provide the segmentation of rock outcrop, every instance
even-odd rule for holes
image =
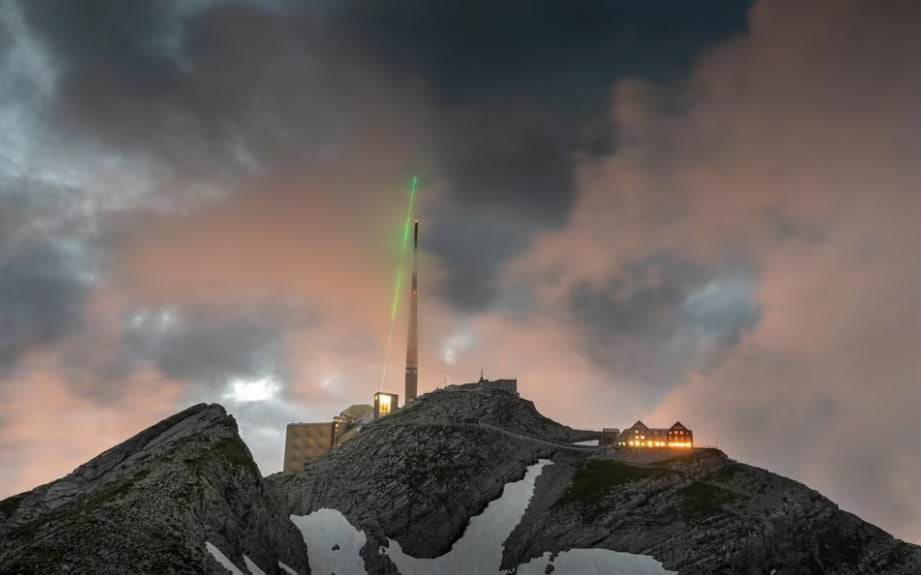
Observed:
[[[531,506],[507,543],[502,566],[513,566],[533,557],[574,548],[602,548],[651,556],[681,574],[741,573],[755,575],[815,573],[908,575],[921,573],[921,548],[898,540],[843,510],[818,493],[796,482],[732,460],[716,449],[707,449],[645,465],[631,465],[618,460],[593,458],[548,468],[538,480]]]
[[[582,548],[602,548],[652,557],[681,574],[734,573],[744,574],[840,573],[921,574],[921,548],[897,540],[839,508],[815,491],[772,473],[732,461],[717,449],[697,450],[662,461],[639,464],[615,459],[613,453],[571,445],[592,433],[572,430],[540,415],[531,403],[507,392],[474,386],[455,386],[425,395],[414,404],[367,429],[356,438],[292,477],[274,476],[268,479],[289,496],[289,512],[302,516],[323,508],[336,509],[369,537],[362,553],[369,573],[397,573],[396,568],[378,551],[390,538],[412,557],[434,557],[446,553],[463,533],[470,517],[478,514],[502,492],[503,484],[523,478],[527,466],[542,458],[552,460],[539,477],[527,513],[505,544],[502,567],[509,570],[543,554]]]
[[[66,477],[0,502],[0,573],[17,574],[89,573],[98,574],[228,573],[204,551],[207,540],[238,565],[245,565],[244,554],[267,573],[280,573],[279,560],[300,573],[308,573],[306,548],[300,535],[284,513],[281,497],[265,484],[245,444],[240,439],[235,421],[219,405],[196,405],[161,422],[91,460]]]
[[[322,508],[336,509],[370,537],[363,553],[370,572],[395,572],[393,566],[377,552],[388,537],[397,541],[407,553],[417,557],[434,557],[446,552],[462,534],[471,516],[481,513],[488,503],[500,495],[505,484],[522,478],[528,466],[542,457],[564,457],[566,452],[589,453],[593,450],[568,444],[593,433],[576,431],[540,415],[531,403],[503,390],[456,386],[424,395],[414,403],[362,431],[360,435],[309,466],[300,474],[288,477],[276,475],[267,478],[289,496],[290,514],[305,515]]]
[[[507,530],[490,534],[492,559],[505,569],[565,573],[553,563],[572,565],[598,553],[579,550],[607,549],[631,565],[645,564],[687,575],[717,573],[754,575],[829,574],[918,575],[921,571],[921,547],[905,543],[843,511],[818,493],[794,481],[734,461],[716,449],[699,449],[662,458],[627,458],[615,452],[572,444],[598,434],[573,430],[540,415],[532,403],[504,390],[472,385],[438,390],[363,430],[358,436],[293,476],[277,474],[263,480],[232,419],[219,405],[198,405],[165,420],[90,461],[66,477],[0,502],[0,574],[90,573],[97,574],[223,573],[254,564],[267,573],[308,573],[308,556],[340,573],[362,564],[370,575],[399,573],[394,561],[420,565],[451,550],[477,516],[513,482],[519,483],[491,508],[506,524]],[[466,543],[480,540],[474,528],[457,557],[476,556]]]

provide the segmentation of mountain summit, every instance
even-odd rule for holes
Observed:
[[[921,548],[901,541],[844,511],[818,493],[794,481],[732,460],[716,449],[702,449],[643,463],[580,443],[598,433],[570,429],[539,414],[532,403],[506,391],[468,384],[435,391],[376,423],[296,475],[261,477],[232,419],[219,405],[197,405],[169,418],[95,458],[66,477],[0,502],[0,573],[296,573],[300,574],[543,573],[753,574],[868,573],[916,575],[921,572]]]
[[[218,562],[203,552],[209,542],[241,565],[249,560],[266,567],[266,573],[282,573],[279,561],[300,573],[307,573],[306,549],[300,536],[283,511],[283,498],[266,486],[246,445],[241,440],[235,420],[221,406],[198,404],[162,421],[82,465],[66,477],[0,502],[0,574],[228,573]]]

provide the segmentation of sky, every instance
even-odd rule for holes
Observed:
[[[916,429],[921,395],[921,264],[921,162],[921,5],[915,0],[518,1],[454,0],[218,0],[104,1],[0,0],[0,498],[55,479],[102,451],[189,404],[219,401],[234,415],[264,474],[280,471],[286,423],[327,420],[352,403],[368,403],[379,388],[401,394],[406,322],[404,292],[389,348],[391,299],[412,175],[419,176],[420,391],[486,377],[518,377],[520,392],[548,416],[580,429],[685,422],[700,443],[717,444],[733,458],[797,479],[904,540],[921,543],[921,446]]]

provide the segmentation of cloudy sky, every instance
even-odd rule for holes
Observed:
[[[384,388],[401,393],[405,300],[388,350],[392,290],[411,175],[419,174],[421,391],[486,375],[519,377],[521,391],[548,415],[579,428],[684,422],[735,458],[796,478],[903,539],[921,543],[921,423],[921,254],[921,5],[915,0],[492,1],[488,0],[213,0],[109,1],[0,0],[0,497],[55,479],[97,453],[183,407],[202,401],[220,401],[234,414],[264,473],[280,470],[285,423],[327,419],[351,403],[368,403],[390,358]]]

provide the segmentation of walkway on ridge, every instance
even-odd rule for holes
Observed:
[[[474,423],[445,423],[423,422],[399,422],[377,424],[371,427],[370,430],[383,428],[392,426],[397,427],[421,427],[430,426],[453,427],[463,427],[468,428],[477,427],[490,430],[514,438],[544,445],[555,448],[562,449],[584,453],[591,453],[601,449],[597,446],[585,446],[547,439],[521,433],[511,431],[499,426],[481,421]]]

